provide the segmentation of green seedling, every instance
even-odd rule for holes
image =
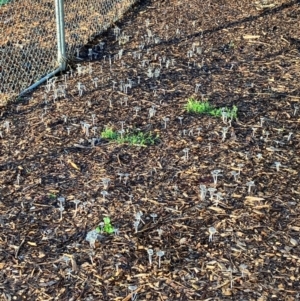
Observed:
[[[124,133],[122,134],[113,130],[112,128],[106,128],[101,134],[102,138],[111,140],[116,142],[120,144],[129,143],[127,144],[134,145],[142,146],[153,145],[158,139],[158,135],[154,135],[151,133],[144,133],[140,131],[135,132],[131,133]]]
[[[110,234],[114,233],[114,228],[111,224],[110,219],[109,217],[104,217],[103,220],[104,224],[100,226],[99,225],[96,229],[97,233],[105,233]]]
[[[0,0],[0,6],[3,5],[4,5],[10,2],[10,0]]]
[[[129,134],[124,136],[125,142],[126,142],[133,145],[152,145],[154,144],[158,137],[151,134],[144,134],[143,132],[139,132],[135,134]]]
[[[57,198],[57,196],[55,194],[51,193],[50,192],[49,197],[52,201],[53,200]]]
[[[114,140],[118,139],[118,133],[111,128],[106,127],[104,131],[102,131],[101,136],[101,137],[105,139]]]
[[[214,108],[207,100],[200,102],[194,99],[195,98],[190,98],[189,100],[188,98],[188,103],[186,104],[185,109],[190,113],[194,113],[207,114],[211,112]]]
[[[210,115],[216,117],[220,117],[222,116],[222,112],[225,111],[226,112],[228,117],[232,119],[237,117],[237,110],[238,110],[236,106],[233,106],[231,109],[227,107],[223,108],[216,108],[209,103],[208,100],[200,101],[198,101],[193,98],[188,98],[188,102],[185,106],[186,111],[190,113],[205,114]]]

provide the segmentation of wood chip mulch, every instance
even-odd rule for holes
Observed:
[[[124,18],[82,50],[83,63],[74,62],[75,69],[57,77],[55,84],[41,86],[34,93],[6,106],[1,112],[0,123],[0,300],[7,300],[126,301],[135,300],[207,300],[300,300],[299,268],[300,264],[299,234],[300,230],[299,128],[300,28],[300,1],[275,0],[271,1],[224,0],[212,1],[150,1],[143,1],[131,9]],[[159,139],[149,146],[121,144],[100,137],[106,127],[127,132],[138,130],[158,135]],[[237,119],[230,120],[187,112],[184,107],[190,97],[200,100],[207,100],[215,107],[238,108]],[[86,240],[99,224],[108,216],[115,231],[109,234],[101,230],[94,242]],[[99,54],[97,59],[89,60],[87,50],[90,46]]]

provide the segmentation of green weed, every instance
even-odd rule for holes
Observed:
[[[0,6],[1,6],[10,2],[10,0],[0,0]]]
[[[122,135],[111,128],[106,128],[105,130],[101,132],[101,136],[102,138],[111,140],[115,141],[120,144],[127,143],[131,145],[145,146],[152,145],[158,140],[158,136],[151,133],[144,133],[140,131],[135,132],[131,133],[125,133]]]
[[[109,217],[104,217],[103,219],[104,225],[102,226],[98,226],[96,229],[97,232],[99,233],[103,233],[112,234],[114,232],[114,228],[111,224],[110,219]]]
[[[55,194],[51,193],[50,192],[49,197],[52,201],[53,200],[57,198],[57,196]]]
[[[118,133],[116,132],[111,128],[106,127],[104,131],[102,131],[101,136],[102,138],[112,140],[117,140],[118,138]]]
[[[190,113],[206,114],[209,115],[216,117],[222,117],[222,113],[224,110],[227,114],[227,118],[228,117],[232,119],[237,118],[237,110],[238,110],[236,106],[233,106],[231,109],[227,107],[221,108],[216,108],[209,103],[208,100],[202,101],[195,100],[194,98],[190,98],[185,106],[186,111]]]

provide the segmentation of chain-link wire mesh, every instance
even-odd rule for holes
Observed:
[[[28,0],[24,1],[16,0],[0,0],[0,97],[5,98],[19,93],[58,67],[57,56],[57,46],[55,4],[54,0]],[[121,18],[124,13],[136,0],[64,0],[64,10],[65,34],[67,57],[74,55],[78,49],[87,43],[90,39],[106,30],[112,23]]]
[[[77,52],[76,50],[85,44],[94,36],[98,35],[104,31],[114,22],[120,19],[124,13],[130,6],[136,2],[136,0],[98,0],[94,1],[86,0],[66,0],[64,8],[65,12],[65,26],[66,46],[67,54],[69,55]]]
[[[4,97],[13,93],[18,93],[52,70],[55,65],[57,54],[56,38],[55,15],[54,1],[44,0],[28,0],[24,1],[12,0],[13,1],[5,0],[0,0],[1,5],[0,8],[0,93],[4,93]]]

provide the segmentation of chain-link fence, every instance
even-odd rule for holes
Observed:
[[[68,57],[76,56],[76,49],[79,49],[95,36],[107,29],[112,23],[121,18],[124,13],[136,0],[49,0],[0,0],[0,97],[5,98],[18,94],[41,79],[50,76],[62,68],[60,62],[62,55]],[[61,14],[62,20],[59,22],[59,14]],[[65,51],[65,53],[60,51],[62,46]],[[65,28],[63,33],[63,23]],[[57,36],[58,31],[61,35]]]

